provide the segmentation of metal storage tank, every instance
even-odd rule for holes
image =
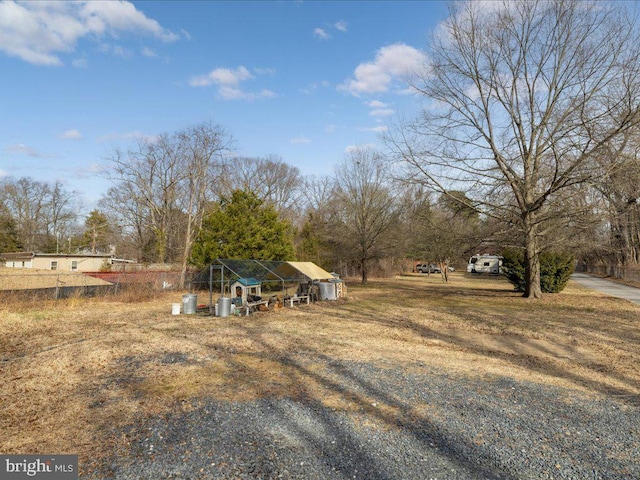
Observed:
[[[182,296],[183,308],[183,314],[195,314],[197,306],[197,294],[186,294]]]
[[[232,299],[229,297],[222,297],[218,299],[218,306],[217,310],[218,316],[223,317],[227,317],[230,315],[231,309]]]
[[[320,300],[337,300],[337,296],[336,285],[334,282],[318,282],[319,290],[319,294]]]

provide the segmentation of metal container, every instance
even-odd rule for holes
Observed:
[[[227,317],[230,315],[231,309],[232,299],[228,297],[222,297],[218,299],[218,315],[221,317]]]
[[[183,314],[195,314],[197,306],[197,294],[186,294],[182,296],[183,310]]]
[[[337,300],[336,286],[334,282],[318,282],[319,290],[319,296],[321,300]]]

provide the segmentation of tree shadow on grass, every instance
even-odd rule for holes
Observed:
[[[238,402],[260,410],[272,425],[259,424],[254,431],[249,423],[236,440],[239,444],[255,442],[262,446],[248,448],[238,468],[256,478],[311,478],[301,466],[290,463],[286,471],[273,459],[293,462],[286,452],[291,451],[319,464],[324,478],[395,479],[410,471],[412,478],[499,478],[508,480],[522,477],[512,464],[495,453],[496,445],[461,433],[459,423],[440,418],[443,406],[433,406],[460,384],[457,378],[444,381],[447,372],[423,371],[420,376],[426,387],[432,386],[434,391],[412,391],[412,378],[398,365],[384,359],[355,362],[337,359],[295,331],[278,331],[283,343],[275,341],[268,320],[263,323],[257,317],[244,319],[233,325],[238,337],[251,340],[251,348],[229,348],[227,344],[205,341],[216,362],[227,366],[228,386],[248,389],[250,394],[238,395]],[[350,326],[373,324],[399,332],[406,332],[423,341],[437,340],[447,348],[457,349],[481,358],[496,359],[519,368],[569,381],[594,392],[616,397],[635,407],[638,399],[632,378],[612,370],[602,372],[604,366],[577,362],[583,369],[570,368],[557,360],[573,358],[577,353],[570,343],[542,344],[524,334],[494,334],[496,348],[475,343],[465,327],[482,324],[492,317],[484,313],[469,314],[467,320],[454,328],[436,329],[396,311],[378,309],[376,303],[367,300],[323,305],[322,311],[309,310],[308,323],[325,316],[348,322]],[[225,452],[224,433],[214,425],[205,426],[219,436],[214,439],[203,438],[194,422],[209,422],[205,409],[222,408],[233,399],[233,393],[224,395],[212,390],[192,399],[196,412],[188,415],[177,412],[170,415],[172,424],[182,425],[183,431],[174,439],[180,450],[218,448]],[[478,417],[469,421],[477,423],[504,415],[501,405],[507,405],[517,384],[487,388],[500,399],[477,398],[473,391],[485,388],[482,383],[469,380],[470,390],[455,394],[447,415],[472,412]],[[392,303],[395,298],[412,299],[409,308],[415,308],[422,300],[416,296],[424,290],[419,286],[402,285],[387,294],[384,283],[381,302]],[[465,290],[457,287],[457,294],[471,298],[512,296],[512,292],[480,288]],[[197,467],[205,469],[201,476],[195,472],[195,464],[184,466],[182,472],[197,478],[237,478],[241,471],[227,470],[228,476],[217,476],[201,461]],[[393,437],[405,450],[391,444],[388,449],[368,448],[366,436],[380,442]],[[274,383],[257,364],[263,361],[281,372],[284,380]],[[627,327],[608,329],[605,336],[617,341],[629,340]],[[159,357],[160,362],[194,363],[181,352]],[[454,295],[447,289],[429,289],[430,298],[442,299]],[[584,454],[576,450],[576,455],[587,462],[594,447],[584,446]],[[166,457],[159,453],[154,458],[160,473]],[[594,379],[589,371],[597,371],[613,381]],[[445,302],[436,307],[455,313]],[[582,328],[593,326],[584,319]],[[482,424],[485,434],[491,427]],[[237,454],[229,447],[230,456]],[[509,313],[491,313],[498,316]]]
[[[585,344],[596,349],[614,349],[623,362],[632,365],[640,350],[640,332],[637,321],[629,320],[624,311],[619,318],[609,317],[605,318],[591,306],[578,304],[559,307],[519,298],[519,294],[511,291],[478,288],[432,289],[422,299],[417,296],[425,290],[421,285],[399,285],[391,283],[385,285],[397,303],[405,302],[412,308],[419,308],[420,302],[425,304],[425,312],[433,310],[457,316],[461,322],[437,329],[402,314],[382,314],[375,308],[360,305],[356,302],[342,307],[349,310],[351,322],[367,324],[372,323],[410,332],[425,340],[434,340],[474,355],[500,360],[521,368],[567,381],[591,391],[610,396],[636,407],[640,406],[640,396],[638,392],[638,379],[621,373],[611,358],[611,363],[581,358],[578,347]],[[474,332],[491,340],[491,346],[474,341]],[[496,304],[487,303],[483,297],[494,297],[499,300]],[[603,302],[613,305],[622,303],[606,298]],[[452,304],[449,299],[462,298],[460,304]],[[512,319],[524,316],[520,323]],[[503,299],[512,299],[510,304]]]
[[[349,478],[391,480],[399,478],[494,479],[515,480],[517,476],[487,461],[492,456],[479,446],[454,435],[441,425],[432,422],[416,408],[419,399],[409,402],[393,389],[397,386],[393,379],[376,384],[380,370],[373,365],[339,361],[319,351],[313,345],[296,340],[298,349],[287,351],[254,328],[242,328],[244,337],[252,339],[254,351],[241,353],[217,348],[218,360],[228,367],[229,383],[242,388],[250,387],[251,395],[242,394],[242,404],[258,411],[256,417],[243,415],[238,419],[247,429],[240,432],[229,432],[226,442],[242,446],[241,452],[219,442],[225,442],[223,432],[208,423],[212,420],[204,413],[173,414],[161,421],[170,424],[180,432],[171,441],[178,446],[179,455],[191,456],[191,451],[217,450],[212,459],[215,464],[222,458],[234,458],[235,466],[225,465],[216,473],[198,457],[190,467],[191,475],[200,468],[205,469],[198,478],[234,478],[249,474],[253,478]],[[255,366],[264,361],[276,366],[285,377],[279,389],[268,383],[261,368]],[[200,413],[211,408],[225,410],[228,400],[220,400],[216,392],[197,398]],[[172,456],[158,452],[150,465],[144,465],[152,472],[148,478],[162,471],[162,461],[172,462]],[[136,461],[114,471],[115,476],[139,471],[140,463]],[[140,440],[136,448],[139,455],[143,455],[144,440]],[[315,468],[307,470],[305,464],[315,463]],[[165,428],[156,426],[144,429],[150,431]],[[286,451],[293,451],[295,462],[291,459]]]

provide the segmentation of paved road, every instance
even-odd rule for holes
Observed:
[[[608,280],[580,273],[574,273],[571,278],[578,283],[584,286],[611,296],[622,298],[632,301],[632,302],[640,304],[640,288],[625,285]]]

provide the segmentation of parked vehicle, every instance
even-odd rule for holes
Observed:
[[[467,272],[472,273],[479,273],[498,274],[502,273],[502,263],[503,257],[498,255],[475,255],[470,258],[467,267]]]
[[[416,266],[416,271],[420,273],[441,273],[441,269],[434,264],[419,264],[417,265]]]

